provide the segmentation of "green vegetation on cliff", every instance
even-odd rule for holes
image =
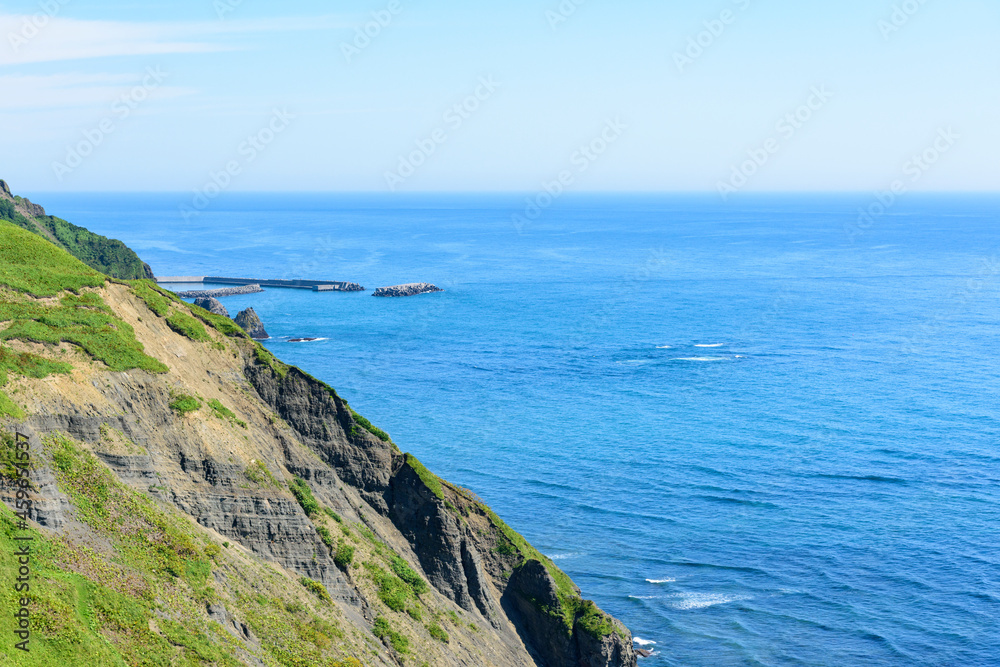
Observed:
[[[56,217],[43,214],[44,210],[19,197],[10,195],[5,183],[0,180],[0,218],[52,242],[91,268],[117,279],[128,280],[152,278],[152,272],[131,249],[119,240],[110,239]],[[25,216],[18,208],[30,214]]]
[[[16,664],[26,667],[77,667],[142,665],[148,667],[191,666],[237,667],[246,664],[236,656],[252,652],[267,665],[277,667],[361,667],[361,662],[343,653],[344,632],[338,619],[329,614],[328,596],[321,584],[306,581],[301,596],[271,569],[223,549],[187,517],[160,509],[152,500],[121,483],[105,465],[67,437],[56,435],[46,438],[42,455],[56,473],[58,487],[69,499],[77,518],[101,547],[99,552],[69,539],[53,538],[36,529],[21,530],[10,508],[0,502],[0,550],[11,555],[17,551],[16,537],[32,537],[32,583],[29,595],[32,618],[31,652],[18,656]],[[246,621],[261,644],[256,647],[233,636],[205,613],[208,604],[223,604]],[[0,608],[16,610],[21,594],[6,586],[0,592]],[[4,558],[0,560],[0,578],[15,581],[16,559]],[[17,620],[10,614],[1,614],[0,634],[11,638]],[[211,574],[216,570],[227,571],[224,589]],[[8,436],[0,443],[6,451]]]

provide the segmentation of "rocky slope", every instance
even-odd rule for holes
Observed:
[[[0,580],[13,581],[15,537],[33,537],[32,653],[14,655],[10,643],[0,646],[0,665],[241,665],[354,667],[358,665],[612,667],[635,665],[630,632],[583,597],[570,579],[501,520],[471,492],[441,480],[348,405],[335,390],[298,369],[282,363],[230,321],[186,303],[148,281],[116,281],[94,271],[37,235],[0,221],[0,477],[11,483],[19,474],[13,433],[26,434],[32,447],[30,520],[22,531],[13,513],[16,491],[9,483],[0,492]],[[17,607],[16,593],[4,584],[0,598],[5,609]],[[12,637],[14,618],[0,616],[0,634]]]

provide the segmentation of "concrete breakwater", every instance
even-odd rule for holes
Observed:
[[[365,291],[364,287],[356,283],[340,281],[306,280],[263,279],[253,279],[207,276],[181,276],[179,277],[158,277],[157,282],[161,284],[178,284],[201,283],[244,286],[255,285],[262,287],[269,287],[299,289],[308,289],[314,291],[333,291],[348,292]]]

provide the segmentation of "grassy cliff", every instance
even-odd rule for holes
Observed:
[[[0,220],[5,220],[45,238],[65,250],[88,266],[111,277],[127,280],[153,278],[152,271],[136,254],[121,241],[102,236],[54,216],[46,215],[44,209],[21,197],[12,195],[5,181],[0,181]]]
[[[114,280],[53,243],[43,231],[0,219],[0,607],[14,610],[15,537],[33,537],[32,654],[22,655],[0,645],[0,665],[97,665],[307,667],[409,666],[564,667],[580,664],[623,667],[636,664],[629,634],[619,623],[582,598],[570,579],[472,494],[441,480],[342,400],[332,388],[277,359],[228,320],[186,303],[147,280]],[[31,435],[33,520],[21,529],[13,512],[14,430]],[[0,636],[12,637],[14,617],[0,617]]]

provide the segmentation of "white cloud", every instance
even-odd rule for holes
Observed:
[[[0,19],[0,66],[33,63],[81,60],[108,57],[217,52],[241,48],[238,44],[228,43],[226,37],[259,32],[319,30],[346,27],[344,23],[334,17],[286,18],[239,21],[151,23],[80,20],[71,18],[1,14]]]

